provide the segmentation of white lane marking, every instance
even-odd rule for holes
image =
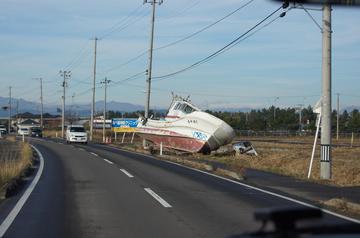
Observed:
[[[78,148],[79,150],[84,151],[86,151],[82,148]]]
[[[173,207],[168,203],[152,190],[149,188],[144,188],[145,191],[149,194],[163,206],[166,208],[168,208]]]
[[[56,142],[59,144],[64,144],[61,142]]]
[[[110,164],[112,164],[114,163],[106,159],[104,159],[104,161]]]
[[[36,151],[38,153],[40,160],[40,165],[37,173],[35,177],[20,199],[18,201],[15,206],[11,211],[3,222],[0,226],[0,237],[3,237],[6,232],[11,225],[31,194],[38,182],[42,174],[44,167],[44,160],[42,155],[38,149],[35,146],[31,145]]]
[[[134,176],[132,175],[124,169],[120,169],[120,171],[121,171],[130,178],[134,178]]]
[[[249,189],[253,189],[257,191],[261,192],[280,198],[299,204],[307,207],[320,209],[323,212],[334,216],[345,220],[360,224],[360,220],[342,215],[323,208],[304,202],[283,195],[268,191],[264,189],[259,188],[240,182],[236,181],[223,177],[213,174],[197,169],[193,168],[180,164],[170,161],[162,160],[155,157],[143,154],[136,152],[129,151],[116,148],[117,147],[103,146],[105,147],[113,149],[120,151],[125,152],[136,154],[150,158],[179,166],[211,176],[233,183],[240,185]]]
[[[95,152],[90,152],[90,154],[91,154],[98,157],[98,154],[94,153]]]

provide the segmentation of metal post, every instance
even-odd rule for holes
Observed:
[[[322,63],[322,117],[321,140],[321,149],[320,172],[320,179],[331,179],[331,5],[326,2],[323,6],[323,19],[322,38],[323,42]]]
[[[125,135],[126,137],[126,132],[123,133],[122,142],[120,143],[124,143]]]
[[[163,143],[161,141],[160,146],[160,156],[164,155],[163,154]]]
[[[314,157],[315,153],[315,152],[317,141],[319,130],[321,123],[321,114],[322,113],[318,114],[317,119],[316,130],[314,142],[312,152],[309,168],[308,173],[308,179],[310,178],[312,167]]]
[[[133,132],[131,140],[131,145],[133,143],[135,132]]]
[[[11,107],[12,102],[12,98],[11,91],[12,87],[10,85],[9,90],[9,117],[8,121],[9,119],[8,132],[10,135],[11,131],[11,113],[12,115],[11,111],[12,105]]]
[[[336,136],[336,140],[339,140],[339,93],[337,93],[337,127]]]
[[[95,106],[95,93],[96,75],[96,67],[97,49],[97,42],[98,38],[95,37],[94,40],[94,59],[93,76],[93,81],[92,96],[91,113],[90,120],[89,125],[90,123],[90,141],[94,140],[93,139],[93,124],[94,120]]]

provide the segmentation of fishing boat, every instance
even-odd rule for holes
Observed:
[[[156,119],[148,118],[140,118],[137,127],[137,133],[143,138],[151,142],[157,146],[161,146],[177,150],[195,153],[196,152],[208,153],[218,148],[231,142],[235,135],[234,130],[227,123],[216,117],[208,113],[201,110],[192,104],[190,100],[177,96],[173,96],[173,99],[165,118]]]

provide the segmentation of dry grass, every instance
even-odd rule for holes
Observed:
[[[241,136],[243,137],[239,137],[235,138],[235,141],[240,140],[259,141],[263,141],[284,142],[299,142],[313,144],[314,140],[314,136]],[[346,145],[350,147],[351,143],[351,135],[348,135],[344,136],[340,136],[338,140],[336,140],[336,137],[333,137],[332,140],[333,145]],[[353,146],[360,146],[360,138],[359,134],[355,134],[353,140]]]
[[[61,129],[60,131],[58,130],[43,130],[43,137],[48,137],[52,138],[61,137]]]
[[[277,173],[297,177],[303,179],[307,179],[307,175],[312,151],[312,145],[308,144],[288,144],[273,142],[253,141],[253,144],[260,156],[250,156],[242,154],[234,156],[198,156],[199,159],[203,159],[212,160],[226,164],[232,168],[237,168],[241,170],[241,168],[253,168]],[[360,185],[360,147],[333,147],[332,154],[332,179],[325,182],[342,186],[356,186]],[[320,164],[320,147],[318,144],[316,151],[312,169],[311,180],[320,182],[319,178]]]
[[[353,214],[360,215],[360,205],[355,203],[350,202],[345,199],[341,198],[335,198],[325,201],[323,201],[320,203],[328,207],[336,209],[336,210],[346,214]]]
[[[1,151],[0,158],[0,188],[1,188],[12,179],[21,175],[22,172],[31,165],[32,161],[32,150],[29,144],[25,143],[16,142],[12,142],[8,141],[0,144]]]

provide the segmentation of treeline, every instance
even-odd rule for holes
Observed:
[[[313,111],[312,107],[310,106],[301,110],[301,122],[300,119],[300,110],[293,108],[279,108],[272,106],[272,107],[256,110],[252,110],[248,112],[226,112],[205,110],[209,113],[225,121],[235,129],[240,130],[269,131],[276,131],[285,130],[296,131],[300,130],[313,131],[315,130],[317,116]],[[349,112],[345,110],[339,116],[339,129],[343,132],[360,132],[360,114],[359,110],[355,109],[353,111]],[[108,118],[137,118],[141,115],[145,115],[143,111],[131,112],[122,112],[108,111]],[[165,116],[166,112],[164,111],[150,111],[149,114],[156,118]],[[337,114],[335,109],[332,113],[332,126],[334,132],[336,130]]]
[[[271,130],[300,130],[315,131],[316,115],[313,111],[312,107],[310,106],[301,110],[301,122],[300,119],[300,111],[293,108],[276,108],[272,106],[270,108],[258,110],[252,110],[249,112],[232,112],[210,111],[206,111],[225,121],[235,129],[242,130],[268,131]],[[347,112],[346,110],[339,115],[339,129],[343,132],[360,132],[360,115],[359,110],[356,109],[351,112]],[[332,126],[334,132],[336,129],[337,113],[334,109],[332,113]]]
[[[107,118],[139,118],[139,117],[144,115],[144,111],[127,112],[111,111],[111,110],[107,112]],[[149,115],[153,117],[154,118],[164,117],[166,115],[166,111],[164,110],[160,110],[152,111],[154,110],[149,110]]]

